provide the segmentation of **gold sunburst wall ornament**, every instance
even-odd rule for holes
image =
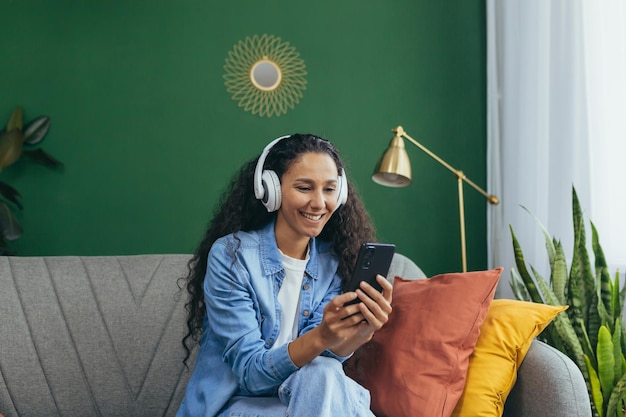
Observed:
[[[238,102],[238,106],[251,113],[263,117],[279,116],[294,108],[301,99],[307,83],[305,78],[307,74],[304,62],[294,47],[287,42],[283,42],[280,37],[264,34],[260,36],[254,35],[238,42],[228,54],[224,67],[225,72],[224,77],[227,91],[232,94],[232,99]]]

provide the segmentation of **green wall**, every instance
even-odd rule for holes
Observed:
[[[52,118],[52,127],[42,147],[66,165],[60,172],[23,160],[0,173],[0,178],[21,191],[25,208],[20,216],[25,232],[11,247],[18,255],[94,255],[192,252],[201,237],[218,196],[235,170],[277,136],[295,132],[312,132],[334,141],[349,165],[348,176],[357,186],[375,222],[381,240],[396,243],[399,251],[413,258],[428,274],[461,270],[456,178],[412,145],[406,143],[413,166],[414,183],[406,189],[383,188],[369,180],[375,163],[393,135],[390,130],[398,125],[480,185],[486,184],[485,12],[482,0],[313,1],[168,1],[0,0],[0,51],[3,56],[0,81],[0,120],[4,124],[17,104],[24,106],[26,121],[45,113]],[[236,43],[246,37],[267,32],[294,46],[306,64],[308,85],[297,107],[278,117],[262,118],[241,110],[226,91],[223,78],[224,59]],[[486,268],[486,203],[481,195],[465,187],[469,269]]]

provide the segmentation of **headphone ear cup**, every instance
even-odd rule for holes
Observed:
[[[343,204],[345,204],[347,200],[348,195],[348,191],[347,180],[345,174],[345,172],[342,168],[341,173],[341,174],[338,178],[338,185],[339,191],[337,201],[337,208]]]
[[[268,212],[273,212],[279,209],[281,204],[281,186],[280,181],[277,175],[274,171],[270,170],[264,170],[262,174],[262,186],[264,190],[264,194],[261,200],[263,204],[266,208]]]

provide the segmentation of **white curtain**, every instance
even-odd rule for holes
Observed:
[[[585,215],[587,232],[590,237],[589,219],[597,226],[604,251],[612,269],[626,266],[626,190],[621,180],[620,163],[626,161],[626,24],[623,0],[487,0],[488,49],[488,185],[490,192],[500,197],[502,204],[488,208],[489,265],[506,267],[498,291],[498,297],[512,298],[510,287],[510,270],[514,265],[510,225],[519,240],[528,261],[547,279],[549,272],[543,234],[534,217],[562,242],[567,256],[571,257],[573,242],[571,203],[571,188],[575,187]]]

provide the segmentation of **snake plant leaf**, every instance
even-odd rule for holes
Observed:
[[[9,241],[13,241],[18,239],[22,234],[22,228],[18,221],[11,210],[4,202],[0,201],[0,232],[3,238]]]
[[[513,267],[511,270],[511,280],[510,285],[514,295],[518,300],[526,301],[531,302],[531,298],[522,280],[522,279]]]
[[[55,167],[62,167],[64,164],[53,157],[44,151],[44,150],[40,148],[35,150],[24,150],[23,152],[24,156],[28,157],[35,162],[45,165]]]
[[[567,347],[566,353],[578,366],[587,380],[588,375],[585,375],[585,366],[583,357],[585,352],[589,352],[590,359],[596,364],[595,354],[589,344],[589,339],[583,331],[583,338],[580,338],[574,329],[572,322],[567,314],[558,314],[553,320],[554,327]],[[582,345],[586,345],[584,349]]]
[[[614,360],[614,352],[612,336],[607,326],[601,326],[598,336],[598,342],[596,351],[597,355],[598,369],[598,374],[603,394],[604,393],[609,393],[613,390],[614,384],[614,371],[615,367]],[[609,399],[607,394],[604,399],[606,405]]]
[[[588,370],[590,386],[591,386],[591,397],[595,406],[595,407],[598,412],[599,416],[603,417],[603,395],[601,390],[600,383],[597,373],[593,366],[591,364],[589,359],[585,354],[584,358],[587,370]]]
[[[626,282],[621,286],[619,271],[616,271],[614,279],[610,277],[595,225],[591,223],[592,230],[591,245],[595,259],[593,271],[586,241],[584,218],[575,190],[572,186],[572,206],[575,243],[569,273],[562,245],[556,238],[549,240],[546,230],[542,227],[550,260],[550,281],[546,281],[531,265],[527,268],[523,253],[511,226],[517,271],[512,270],[512,287],[518,300],[527,295],[532,301],[555,305],[569,304],[567,313],[558,315],[541,335],[550,344],[570,357],[582,372],[590,395],[592,416],[624,417],[623,409],[626,404],[626,331],[623,318],[626,295]]]
[[[14,111],[11,116],[7,125],[7,131],[10,131],[14,129],[17,129],[21,131],[23,127],[23,111],[21,106],[18,106]]]
[[[595,261],[596,279],[600,281],[601,299],[610,315],[613,318],[617,317],[616,314],[616,309],[617,295],[619,291],[619,286],[615,289],[613,289],[613,283],[610,276],[603,250],[599,242],[599,235],[593,222],[590,222],[592,233],[592,247],[594,254]]]
[[[579,296],[580,292],[580,288],[577,281],[570,278],[568,296],[570,308],[567,311],[569,317],[572,323],[573,328],[579,340],[586,342],[584,350],[587,354],[593,357],[596,356],[591,353],[594,349],[592,347],[597,345],[597,330],[595,330],[593,334],[588,331],[589,324],[585,320],[583,313],[583,299]],[[592,337],[588,337],[590,333]]]
[[[595,293],[596,284],[594,276],[591,269],[591,265],[586,242],[586,236],[582,211],[575,188],[572,188],[572,205],[574,221],[574,239],[575,243],[574,254],[572,261],[572,265],[577,264],[579,268],[580,278],[583,284],[583,297],[585,297],[585,301],[592,301],[584,306],[585,319],[589,319],[588,314],[597,312],[597,297],[591,295]]]
[[[617,383],[622,374],[622,365],[624,357],[622,353],[621,340],[621,334],[620,326],[624,323],[618,318],[615,323],[614,327],[615,329],[612,334],[613,351],[614,361],[614,379],[613,384]]]
[[[520,206],[533,217],[543,233],[545,240],[545,244],[548,255],[549,263],[552,268],[555,259],[556,251],[555,246],[552,237],[537,216],[536,216],[528,209],[524,206]]]
[[[537,288],[526,266],[523,252],[511,225],[510,228],[513,244],[515,262],[519,273],[527,289],[532,301],[538,303],[543,303],[542,297]]]
[[[542,297],[543,302],[550,305],[561,305],[558,299],[548,283],[538,271],[531,265],[531,270],[537,284],[540,293]]]
[[[20,210],[24,208],[19,199],[22,195],[14,188],[8,184],[4,182],[0,182],[0,195],[9,201],[17,206]]]
[[[626,295],[626,282],[621,290],[619,288],[620,283],[619,270],[617,270],[615,274],[613,288],[618,297],[616,305],[618,310],[616,310],[616,316],[621,317],[624,307],[624,298]],[[622,344],[626,339],[622,338]],[[626,348],[623,348],[624,352],[626,352]]]
[[[49,116],[40,116],[29,123],[24,129],[24,144],[31,145],[35,145],[41,142],[47,133],[49,129],[51,122]]]
[[[610,394],[606,411],[606,416],[612,416],[619,417],[623,416],[621,410],[621,406],[620,406],[618,411],[618,405],[621,405],[622,400],[624,393],[626,389],[626,374],[624,374],[615,385],[611,393]]]
[[[585,230],[582,212],[575,189],[573,187],[572,192],[572,209],[574,221],[574,249],[570,272],[569,288],[573,288],[572,294],[568,294],[568,298],[575,304],[569,315],[575,316],[577,321],[581,318],[587,325],[587,329],[594,347],[597,343],[597,330],[603,322],[600,316],[602,309],[599,305],[601,303],[600,299],[600,290],[596,284],[595,278],[591,271],[589,256],[586,246]],[[613,322],[611,319],[609,322],[611,326]]]
[[[569,319],[566,314],[559,314],[552,322],[556,331],[566,347],[566,351],[564,351],[579,367],[584,366],[583,353],[582,345],[575,332]],[[595,354],[593,359],[595,363]]]
[[[598,303],[598,311],[601,324],[609,325],[610,330],[613,331],[613,327],[614,323],[612,317],[605,308],[603,303]],[[599,329],[600,324],[597,325],[598,329]]]
[[[21,156],[23,139],[24,134],[21,130],[14,128],[6,131],[0,135],[0,170],[12,164]]]
[[[570,319],[570,327],[574,333],[562,336],[568,343],[575,343],[574,340],[578,341],[581,351],[575,354],[579,355],[583,353],[591,358],[595,365],[595,355],[592,347],[593,345],[590,340],[584,323],[581,319],[574,317],[576,318]],[[541,291],[545,298],[545,303],[547,304],[556,306],[561,305],[558,299],[545,280],[535,269],[531,267],[534,275]],[[575,347],[577,351],[579,347]]]
[[[566,258],[562,244],[557,240],[554,247],[555,249],[554,260],[551,272],[551,279],[550,279],[553,290],[560,304],[567,304],[567,297],[566,293],[568,272],[567,269],[567,263]]]
[[[603,322],[600,313],[601,307],[600,309],[601,302],[599,302],[599,294],[595,292],[593,297],[589,301],[589,305],[591,306],[591,310],[589,312],[587,322],[587,327],[588,331],[594,331],[591,334],[595,335],[597,330],[601,326]],[[595,337],[592,341],[592,343],[596,343]],[[613,324],[609,321],[605,323]]]

